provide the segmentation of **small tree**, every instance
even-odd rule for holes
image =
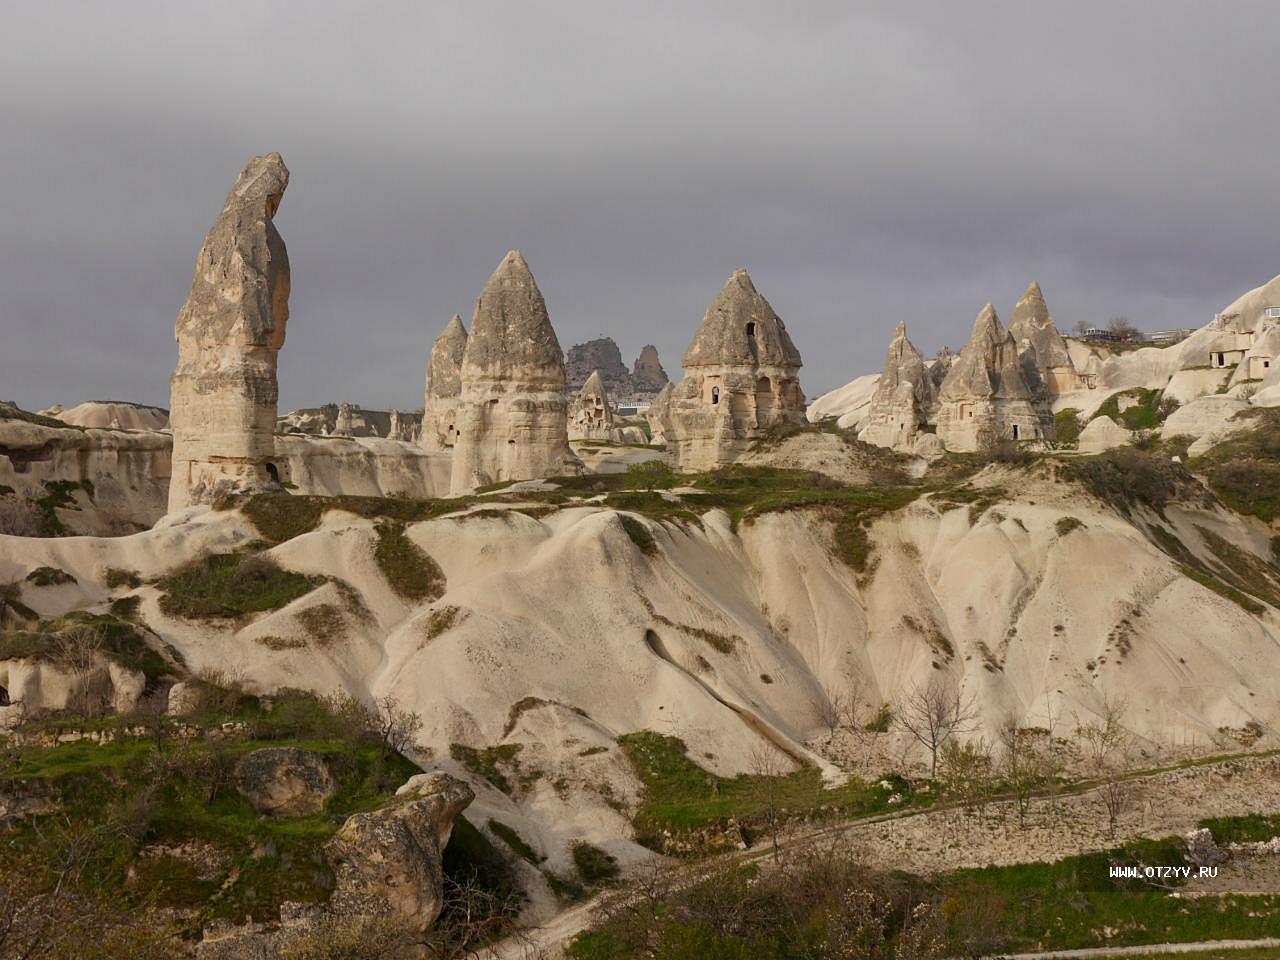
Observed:
[[[385,760],[392,752],[402,754],[411,748],[416,747],[416,739],[423,726],[423,720],[419,714],[402,708],[398,700],[390,694],[376,701],[372,719],[375,726],[373,731],[380,741],[380,760]]]
[[[1136,338],[1140,333],[1137,327],[1133,324],[1125,317],[1121,316],[1117,316],[1110,319],[1108,323],[1108,331],[1119,339],[1126,341]]]
[[[971,699],[963,698],[959,689],[953,689],[941,677],[935,676],[923,687],[914,687],[899,703],[894,712],[896,722],[930,752],[930,778],[936,778],[940,749],[957,734],[969,730],[976,717],[976,709]]]
[[[976,809],[981,812],[991,791],[994,767],[990,746],[983,737],[970,741],[948,740],[943,747],[940,756],[944,796],[962,804],[966,812],[971,813]]]
[[[1127,707],[1125,700],[1106,698],[1095,720],[1077,727],[1090,777],[1098,781],[1097,793],[1108,816],[1109,834],[1114,839],[1120,818],[1132,805],[1136,797],[1136,790],[1130,778],[1133,768],[1133,737],[1122,723]]]
[[[1082,335],[1087,332],[1090,326],[1086,320],[1078,320],[1073,326],[1073,332],[1078,335]]]
[[[753,779],[756,800],[760,804],[771,840],[774,860],[779,857],[779,830],[780,820],[779,797],[784,768],[777,750],[771,746],[761,746],[753,750],[750,756],[749,766]]]
[[[1044,729],[1021,726],[1011,714],[998,726],[997,737],[1002,751],[999,769],[1000,777],[1014,795],[1020,827],[1024,825],[1035,790],[1050,781],[1060,768],[1052,756],[1053,740]]]
[[[828,744],[832,743],[836,735],[849,719],[849,701],[848,694],[835,685],[825,685],[814,702],[823,724],[828,732]]]
[[[15,495],[0,496],[0,534],[23,537],[40,537],[44,523],[44,514],[34,502],[29,499]]]

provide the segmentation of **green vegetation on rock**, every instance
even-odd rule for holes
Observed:
[[[237,554],[208,554],[160,580],[157,585],[164,592],[160,599],[160,609],[168,615],[192,619],[215,618],[233,618],[279,609],[321,585],[325,580],[285,570],[268,557]]]

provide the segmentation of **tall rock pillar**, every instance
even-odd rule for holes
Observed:
[[[169,500],[170,512],[210,501],[225,493],[267,486],[280,478],[273,461],[278,396],[277,355],[285,340],[291,274],[285,245],[273,222],[290,176],[278,152],[252,158],[235,182],[196,259],[190,291],[175,324],[180,359],[171,379],[171,424],[173,435],[173,468]]]

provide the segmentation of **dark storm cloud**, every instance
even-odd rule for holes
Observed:
[[[476,293],[508,247],[524,249],[544,291],[563,346],[609,333],[630,360],[645,342],[655,342],[672,374],[702,312],[733,269],[744,265],[787,322],[806,360],[804,383],[811,396],[879,366],[891,327],[903,317],[921,348],[961,345],[980,306],[990,298],[1005,316],[1029,280],[1039,278],[1062,325],[1124,313],[1146,328],[1200,324],[1238,293],[1280,272],[1277,189],[1280,18],[1271,3],[751,3],[468,3],[442,4],[32,4],[6,11],[0,35],[0,396],[32,407],[110,397],[166,404],[173,326],[201,240],[248,155],[280,149],[294,176],[278,218],[294,267],[293,315],[281,364],[283,408],[345,398],[369,406],[418,406],[428,343],[455,310],[468,319]]]

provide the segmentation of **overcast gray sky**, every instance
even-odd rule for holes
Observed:
[[[961,346],[981,305],[991,299],[1005,318],[1029,280],[1038,279],[1061,326],[1124,314],[1146,329],[1201,324],[1239,293],[1280,273],[1280,11],[1273,2],[796,2],[648,2],[206,3],[68,2],[6,3],[0,25],[0,396],[30,408],[108,398],[167,404],[174,326],[198,247],[248,156],[279,149],[293,175],[277,220],[293,261],[292,315],[281,361],[281,409],[345,399],[371,407],[420,407],[428,344],[455,310],[468,321],[481,285],[509,247],[522,248],[541,286],[563,347],[608,333],[630,363],[644,342],[655,342],[671,375],[702,313],[733,269],[744,266],[787,324],[806,361],[801,380],[811,397],[880,366],[891,329],[903,317],[922,350]]]

